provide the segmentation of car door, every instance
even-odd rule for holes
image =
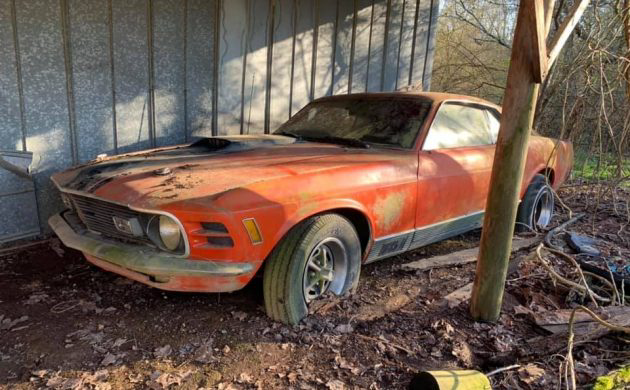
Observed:
[[[418,157],[418,200],[416,216],[416,227],[411,247],[418,247],[456,235],[481,226],[488,191],[498,129],[492,128],[490,121],[490,108],[482,105],[448,101],[441,104],[429,129]]]

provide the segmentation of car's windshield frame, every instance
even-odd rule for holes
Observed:
[[[305,139],[310,137],[303,137],[299,134],[291,131],[284,131],[284,127],[299,119],[305,110],[307,110],[315,104],[328,102],[358,100],[368,100],[409,101],[416,102],[420,104],[426,104],[426,111],[424,117],[417,127],[413,140],[408,147],[392,143],[391,144],[347,138],[350,140],[354,140],[365,143],[374,148],[382,148],[407,151],[417,149],[419,139],[423,134],[431,115],[435,101],[431,98],[427,96],[412,95],[408,96],[395,96],[385,93],[376,93],[372,94],[338,95],[321,98],[313,101],[305,106],[277,129],[272,134],[282,135],[283,131],[286,135],[292,136],[298,139],[303,138],[308,141],[312,139]]]

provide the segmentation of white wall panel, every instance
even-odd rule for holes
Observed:
[[[275,1],[273,36],[273,47],[271,67],[270,101],[269,122],[269,130],[272,132],[281,124],[289,119],[290,103],[291,75],[293,40],[294,16],[294,9],[295,1]]]
[[[0,149],[26,150],[34,153],[35,182],[19,182],[3,170],[0,175],[0,209],[12,209],[16,199],[38,199],[29,209],[0,235],[18,237],[21,231],[31,234],[34,226],[46,227],[45,222],[59,207],[59,198],[49,179],[50,174],[103,153],[113,154],[185,142],[204,136],[272,131],[311,100],[322,96],[352,92],[391,90],[405,86],[411,80],[429,86],[439,2],[434,0],[0,0]]]

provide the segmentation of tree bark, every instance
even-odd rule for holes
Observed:
[[[624,0],[622,11],[622,17],[624,29],[624,33],[627,51],[627,52],[630,57],[630,0]],[[630,105],[630,64],[626,62],[624,75],[625,73],[626,90],[628,102]]]

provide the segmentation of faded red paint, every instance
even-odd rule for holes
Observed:
[[[176,216],[183,224],[190,246],[190,259],[223,262],[250,262],[258,269],[287,231],[309,216],[337,209],[352,209],[361,213],[369,223],[371,232],[369,247],[375,239],[435,223],[447,219],[484,210],[494,153],[494,145],[425,152],[420,149],[437,108],[445,100],[465,100],[498,108],[480,99],[445,94],[429,93],[421,95],[433,99],[432,108],[413,149],[356,149],[318,143],[295,143],[228,154],[208,154],[184,164],[180,162],[163,162],[150,166],[130,169],[99,186],[90,194],[103,199],[142,209],[166,211]],[[554,178],[553,187],[558,188],[571,170],[573,154],[571,144],[534,136],[530,142],[521,195],[534,175],[546,170],[548,159]],[[87,258],[97,266],[158,288],[183,291],[234,291],[247,284],[255,272],[228,280],[223,278],[173,277],[166,283],[152,283],[148,277],[92,257]],[[199,234],[202,222],[220,222],[226,226],[234,242],[234,248],[214,249],[205,247],[206,236]],[[251,243],[242,222],[245,218],[255,218],[263,236],[263,242],[257,246]],[[62,190],[88,164],[53,176]],[[153,151],[145,151],[104,160],[143,158]],[[155,167],[169,167],[173,173],[168,176],[154,175]],[[394,93],[386,95],[393,98],[410,94]]]

